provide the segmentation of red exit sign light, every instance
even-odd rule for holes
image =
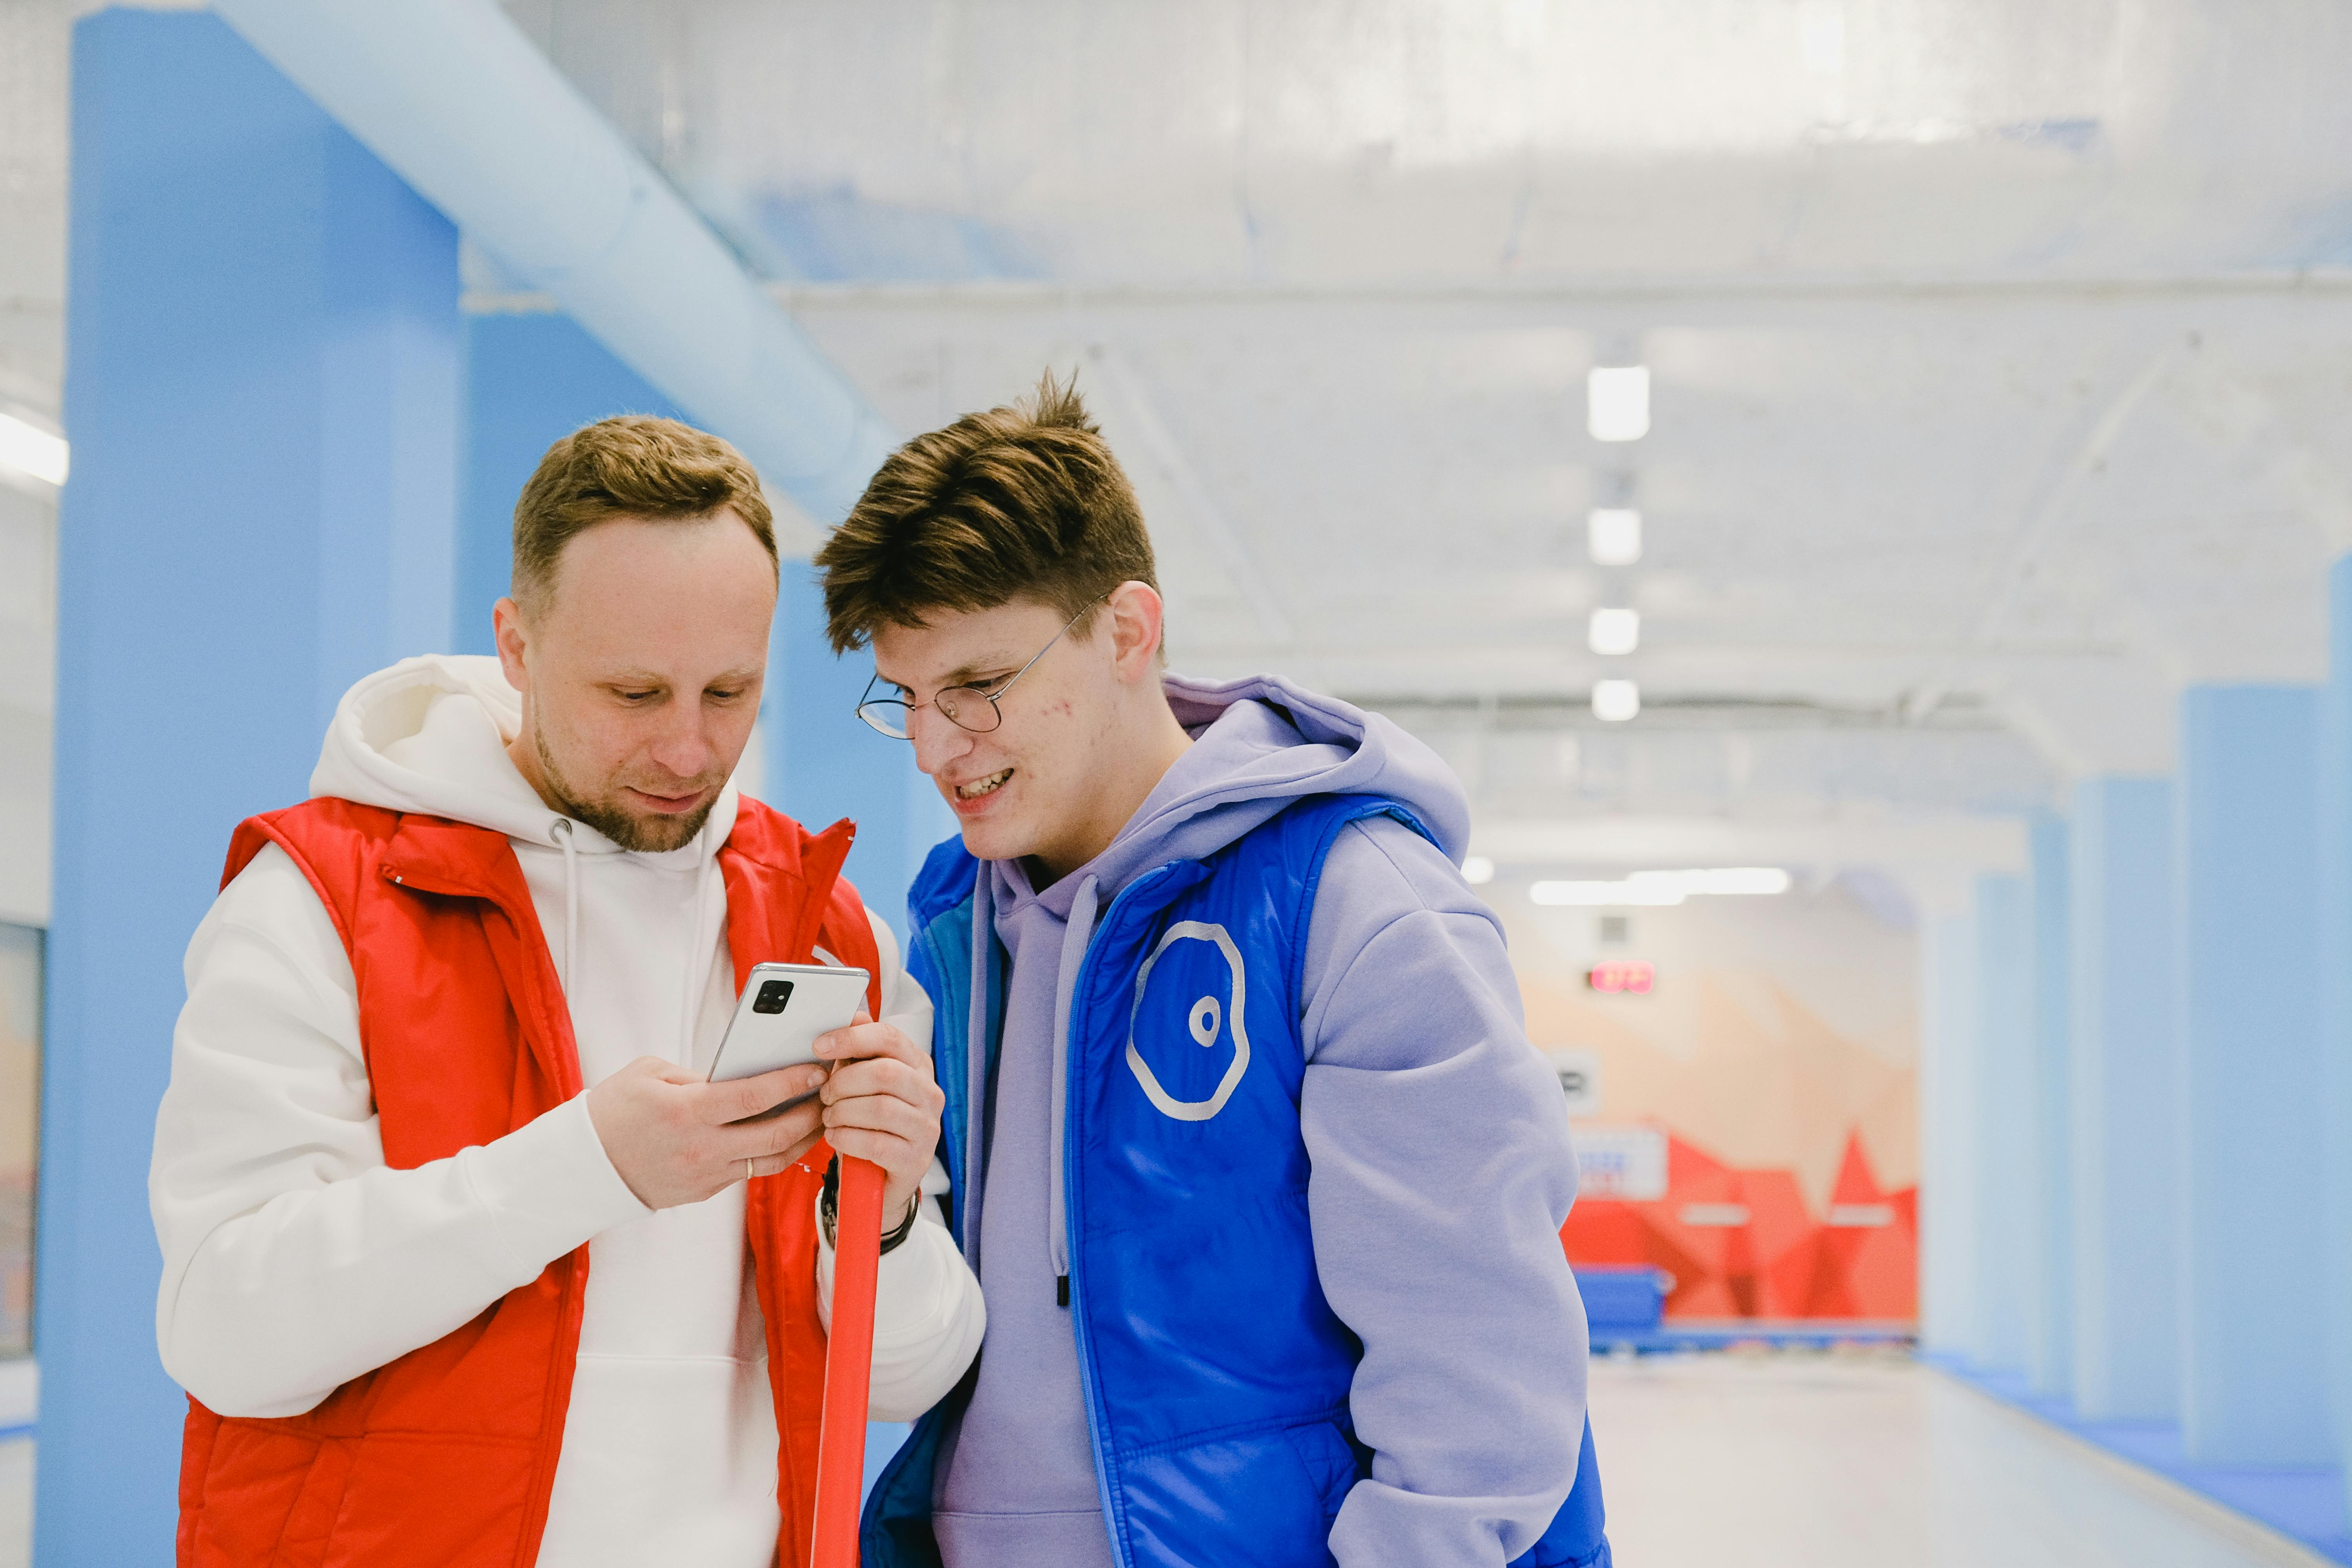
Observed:
[[[1616,959],[1599,962],[1587,971],[1585,978],[1589,988],[1597,992],[1629,994],[1647,994],[1653,990],[1655,977],[1654,966],[1651,962],[1634,959]]]

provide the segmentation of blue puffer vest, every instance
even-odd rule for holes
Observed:
[[[1370,1452],[1355,1439],[1347,1402],[1361,1344],[1328,1307],[1318,1284],[1307,1202],[1309,1163],[1299,1123],[1305,947],[1318,879],[1333,840],[1348,823],[1383,814],[1427,831],[1396,803],[1370,796],[1307,796],[1206,859],[1171,861],[1135,879],[1100,912],[1070,1001],[1064,1163],[1070,1307],[1108,1535],[1120,1568],[1318,1568],[1331,1562],[1328,1536],[1350,1488],[1370,1473]],[[940,1143],[953,1187],[953,1229],[968,1256],[979,1236],[979,1107],[1001,1040],[1006,955],[984,921],[979,863],[953,838],[933,850],[910,896],[910,971],[936,1002],[935,1070],[947,1097]],[[872,1490],[862,1528],[865,1568],[934,1568],[941,1562],[929,1522],[934,1468],[943,1432],[970,1394],[971,1378],[921,1420]],[[1608,1568],[1601,1492],[1588,1423],[1573,1490],[1543,1537],[1517,1561],[1529,1568]]]

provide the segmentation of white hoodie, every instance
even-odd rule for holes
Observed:
[[[748,1264],[741,1184],[701,1204],[650,1212],[631,1194],[604,1152],[581,1095],[506,1137],[409,1171],[387,1168],[361,1050],[353,973],[329,915],[292,860],[272,845],[224,890],[191,941],[170,1085],[159,1113],[149,1193],[163,1259],[157,1334],[164,1368],[220,1415],[270,1417],[309,1411],[344,1382],[446,1334],[585,1241],[593,1250],[575,1380],[541,1556],[545,1568],[690,1563],[700,1568],[769,1568],[779,1526],[775,1432],[761,1317]],[[504,832],[518,856],[570,1003],[583,1082],[591,1086],[641,1055],[706,1068],[735,1004],[718,856],[738,812],[730,783],[695,842],[670,853],[632,853],[546,807],[504,750],[520,725],[520,699],[491,658],[414,658],[360,682],[341,701],[311,782],[312,795],[456,819]],[[881,1265],[872,1394],[875,1419],[909,1419],[946,1394],[971,1361],[984,1329],[979,1288],[929,1204],[924,1221]],[[893,933],[877,919],[886,1019],[927,1045],[932,1007],[901,965]],[[832,1255],[819,1253],[820,1303],[829,1316]]]

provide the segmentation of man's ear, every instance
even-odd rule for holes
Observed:
[[[494,638],[503,673],[509,684],[519,691],[528,690],[529,677],[525,656],[529,636],[520,607],[511,596],[499,598],[493,609]]]
[[[1149,584],[1133,580],[1122,584],[1104,604],[1110,616],[1115,667],[1121,679],[1131,681],[1149,674],[1156,676],[1158,658],[1164,629],[1164,604],[1159,593]]]

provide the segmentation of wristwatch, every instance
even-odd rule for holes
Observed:
[[[836,1230],[840,1161],[837,1154],[828,1166],[824,1176],[819,1207],[823,1234],[827,1246],[837,1246]],[[886,1256],[908,1238],[916,1224],[922,1200],[919,1189],[914,1195],[905,1216],[896,1227],[882,1237],[879,1252]]]

